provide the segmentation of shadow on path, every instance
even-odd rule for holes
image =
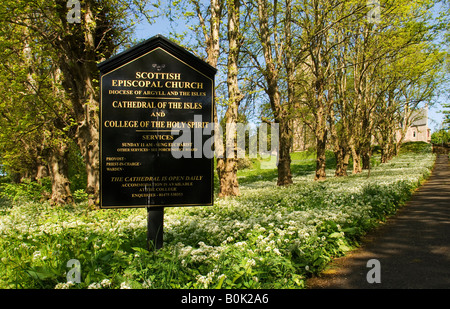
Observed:
[[[326,288],[331,289],[371,289],[375,288],[388,289],[450,289],[450,171],[448,157],[444,155],[438,155],[432,174],[428,181],[413,195],[412,199],[384,224],[368,235],[363,241],[362,246],[346,256],[333,261],[329,268],[318,277],[314,277],[307,281],[307,288],[314,289]],[[381,283],[367,283],[367,273],[372,270],[373,266],[367,267],[367,262],[371,259],[377,259],[380,263],[380,275]]]

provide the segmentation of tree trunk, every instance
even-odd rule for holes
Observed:
[[[279,125],[279,147],[278,170],[278,178],[277,185],[282,186],[289,185],[293,183],[290,165],[291,165],[291,159],[290,154],[293,144],[292,121],[290,118],[291,110],[291,106],[294,106],[295,94],[295,64],[293,59],[292,42],[292,1],[285,1],[286,5],[285,12],[285,20],[284,24],[286,40],[285,55],[287,82],[287,88],[288,100],[282,110],[282,114],[277,121]]]
[[[335,176],[337,177],[348,176],[347,171],[349,160],[350,155],[348,151],[343,147],[340,146],[335,152],[336,164]]]
[[[353,161],[353,174],[361,173],[362,172],[361,165],[361,158],[359,153],[354,145],[351,145],[351,149]]]
[[[238,196],[240,193],[239,187],[237,179],[237,163],[235,158],[223,158],[218,160],[217,167],[219,171],[219,180],[220,184],[219,197],[234,196]]]
[[[38,182],[44,178],[49,176],[49,171],[48,166],[41,164],[39,164],[37,168],[36,177],[36,179]]]
[[[78,145],[86,165],[87,183],[86,191],[89,197],[89,205],[94,206],[98,205],[99,199],[99,181],[100,177],[99,166],[99,102],[98,93],[96,87],[98,76],[98,70],[96,66],[97,55],[95,41],[95,21],[90,2],[86,1],[84,9],[85,9],[83,25],[86,27],[83,42],[76,42],[68,38],[59,40],[60,48],[65,51],[60,57],[60,68],[64,75],[64,79],[63,86],[70,97],[74,113],[77,123],[74,135],[74,139]],[[82,51],[79,47],[81,43],[83,47]]]
[[[217,111],[216,101],[214,101],[213,114],[215,128],[214,131],[214,149],[217,162],[216,168],[219,180],[219,197],[230,196],[234,196],[239,195],[239,190],[237,180],[237,165],[234,158],[228,159],[225,156],[225,150],[221,132],[225,131],[220,126]],[[202,9],[198,1],[193,1],[205,40],[207,59],[207,63],[216,68],[220,52],[220,27],[223,14],[223,10],[224,0],[210,0],[210,12],[209,27],[207,27],[206,21],[203,15]],[[236,17],[230,16],[228,18],[234,18]],[[234,57],[234,55],[229,55],[229,57]],[[230,76],[226,78],[230,79]]]
[[[345,132],[338,133],[336,126],[336,118],[333,110],[331,108],[329,118],[331,139],[332,141],[336,162],[335,176],[338,177],[347,176],[347,171],[348,161],[349,157],[347,149],[347,143],[345,139]],[[341,131],[344,131],[346,126],[346,122],[343,116],[342,123],[343,123]]]
[[[370,101],[367,97],[364,104],[367,107],[363,114],[362,129],[362,137],[363,139],[361,147],[362,169],[365,170],[370,169],[370,161],[372,153],[371,146],[371,141],[373,129],[372,130],[373,124],[373,119],[370,119],[373,117],[372,112],[372,108],[369,108],[369,103]],[[365,91],[367,96],[368,90]]]
[[[98,205],[99,199],[99,183],[100,179],[99,164],[99,142],[98,119],[95,111],[91,110],[86,114],[90,114],[90,116],[87,115],[85,122],[90,123],[90,125],[83,125],[78,128],[77,141],[84,159],[86,167],[87,182],[86,191],[89,197],[89,205],[91,206]]]
[[[364,147],[362,153],[361,158],[362,156],[362,168],[363,170],[370,169],[371,152],[370,145]]]
[[[290,165],[291,161],[290,153],[291,149],[292,141],[290,129],[290,122],[287,117],[281,117],[278,119],[279,129],[279,135],[278,168],[278,175],[277,186],[284,186],[289,185],[293,183]]]
[[[52,188],[51,203],[58,205],[72,203],[73,199],[70,188],[70,182],[68,176],[68,163],[69,147],[64,143],[60,143],[59,148],[55,147],[49,151],[49,158],[48,162],[49,170],[52,181]]]
[[[220,184],[219,197],[232,196],[240,195],[237,177],[237,167],[236,134],[235,130],[229,130],[236,125],[238,113],[238,107],[242,98],[238,85],[238,61],[240,49],[240,44],[239,40],[240,34],[239,22],[240,10],[240,0],[234,0],[232,1],[227,1],[228,21],[228,45],[229,43],[228,60],[227,85],[228,87],[228,108],[225,115],[225,122],[227,126],[226,135],[226,144],[227,149],[226,158],[218,158],[217,162],[217,166]]]
[[[262,0],[258,0],[258,14],[260,31],[259,33],[264,55],[265,63],[264,76],[267,83],[266,92],[268,95],[272,111],[274,115],[275,121],[279,126],[278,180],[277,185],[287,185],[292,184],[292,177],[290,167],[291,160],[290,157],[290,151],[292,144],[292,135],[290,131],[289,108],[282,105],[280,92],[278,84],[279,80],[279,68],[281,64],[281,54],[276,52],[276,60],[272,55],[273,51],[272,42],[275,46],[275,50],[279,49],[279,42],[272,40],[269,26],[268,7],[268,3]],[[289,94],[294,93],[289,82]],[[288,62],[288,73],[290,66],[292,69],[292,64]]]
[[[314,180],[318,181],[327,179],[326,178],[326,130],[325,130],[316,135],[317,139],[316,150],[316,167],[315,176]]]
[[[371,157],[369,153],[370,152],[364,151],[362,155],[362,168],[363,170],[367,170],[370,169],[370,163]]]
[[[316,98],[318,107],[316,111],[316,126],[315,133],[317,141],[316,146],[316,167],[315,176],[314,180],[318,181],[326,179],[326,152],[327,132],[326,117],[324,108],[322,100],[323,100],[323,84],[318,80],[315,84],[317,96]]]
[[[381,153],[380,162],[383,163],[387,163],[389,159],[389,145],[388,143],[384,143],[380,145],[381,149]]]
[[[217,169],[219,180],[220,187],[219,190],[219,197],[234,196],[240,195],[239,186],[237,178],[237,155],[236,133],[235,129],[236,119],[235,115],[238,112],[233,110],[235,109],[230,105],[226,113],[225,118],[227,122],[226,139],[226,146],[227,150],[225,156],[217,158]]]

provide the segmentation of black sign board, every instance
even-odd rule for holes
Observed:
[[[214,77],[216,69],[162,36],[158,35],[99,64],[101,92],[100,117],[100,161],[100,193],[100,208],[186,206],[213,205],[213,158],[211,148],[213,136],[212,132],[214,89]]]

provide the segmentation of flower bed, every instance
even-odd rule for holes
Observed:
[[[164,248],[156,252],[149,252],[145,249],[147,222],[146,209],[128,209],[89,211],[84,204],[62,207],[53,207],[46,203],[15,201],[13,206],[3,206],[0,213],[0,288],[303,288],[305,278],[322,270],[332,258],[343,254],[355,246],[362,235],[393,213],[410,198],[412,193],[430,173],[435,157],[429,153],[405,153],[386,164],[382,164],[372,169],[369,177],[364,173],[343,178],[330,177],[324,182],[314,182],[311,175],[295,176],[293,186],[276,188],[275,181],[266,180],[247,182],[241,186],[242,197],[216,200],[213,207],[166,208],[164,222]],[[81,283],[67,283],[67,273],[72,269],[66,265],[70,259],[79,260],[81,268]]]

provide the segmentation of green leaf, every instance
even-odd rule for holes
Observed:
[[[331,234],[327,237],[332,238],[338,238],[342,236],[341,233],[335,232]]]
[[[132,247],[133,250],[140,253],[148,254],[149,252],[148,250],[140,247]]]
[[[349,228],[342,229],[343,232],[347,234],[355,234],[357,230],[357,228],[353,227]]]
[[[222,276],[219,281],[215,288],[216,289],[221,289],[222,286],[224,281],[226,278],[226,276]]]
[[[339,249],[344,252],[349,251],[352,249],[348,246],[344,244],[340,244],[342,245],[339,245]]]
[[[46,267],[38,266],[34,267],[30,268],[32,269],[26,270],[26,271],[33,279],[42,281],[48,279],[54,279],[58,276],[57,275],[53,270]]]

